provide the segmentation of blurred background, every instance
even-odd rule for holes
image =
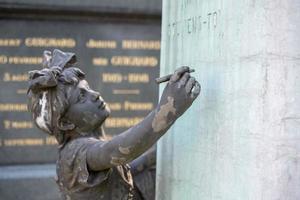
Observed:
[[[79,67],[87,74],[87,78],[92,88],[100,92],[108,103],[112,111],[112,115],[105,123],[106,133],[111,136],[117,134],[139,122],[155,105],[158,99],[158,86],[153,81],[159,74],[161,22],[161,16],[162,4],[161,0],[117,0],[113,1],[105,0],[100,1],[94,0],[51,0],[47,1],[31,0],[0,0],[0,124],[0,199],[6,200],[11,199],[39,199],[50,200],[59,198],[59,193],[55,181],[55,163],[57,155],[56,151],[57,145],[55,139],[41,132],[33,125],[30,114],[27,110],[27,100],[26,95],[27,89],[28,71],[41,68],[41,62],[43,51],[57,49],[76,53]]]

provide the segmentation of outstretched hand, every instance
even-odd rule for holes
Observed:
[[[190,75],[189,71],[189,67],[184,66],[176,70],[172,76],[171,77],[168,83],[164,89],[162,96],[160,100],[159,105],[160,108],[165,105],[173,105],[171,106],[171,111],[176,119],[179,117],[190,107],[193,102],[198,96],[200,94],[201,88],[200,84],[197,82],[195,78]]]

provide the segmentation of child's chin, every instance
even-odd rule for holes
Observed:
[[[95,123],[95,128],[101,127],[104,123],[105,121],[108,117],[110,113],[105,114],[105,117],[102,118],[104,119],[100,120],[96,125]]]

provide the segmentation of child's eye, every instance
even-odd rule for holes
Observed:
[[[81,90],[78,97],[78,100],[82,102],[85,101],[85,92]]]

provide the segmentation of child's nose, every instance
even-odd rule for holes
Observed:
[[[93,92],[91,93],[92,101],[97,101],[98,99],[101,100],[100,93],[96,92]]]

